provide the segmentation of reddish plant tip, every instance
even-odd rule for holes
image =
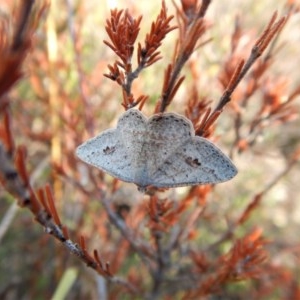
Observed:
[[[49,185],[46,185],[45,191],[46,193],[47,198],[47,202],[51,212],[51,216],[53,217],[55,224],[59,226],[60,227],[62,226],[58,213],[56,209],[55,202],[53,194]]]
[[[29,173],[28,175],[25,165],[26,147],[20,146],[17,148],[16,155],[16,166],[23,181],[25,186],[29,186]]]
[[[151,65],[160,59],[159,54],[157,50],[161,45],[162,41],[168,33],[172,31],[178,27],[174,26],[170,26],[170,23],[174,16],[167,16],[167,12],[166,7],[163,1],[161,11],[156,20],[156,21],[152,23],[150,32],[146,36],[144,48],[139,45],[138,50],[138,63],[147,67]]]
[[[142,106],[148,97],[144,96],[140,96],[135,101],[131,89],[133,81],[137,78],[140,72],[145,68],[153,64],[162,58],[158,49],[167,34],[177,27],[169,25],[174,16],[168,16],[166,6],[164,2],[162,2],[162,7],[160,12],[155,21],[152,23],[150,31],[145,37],[144,46],[140,43],[137,44],[137,60],[138,66],[134,71],[132,67],[132,57],[135,46],[136,39],[140,28],[139,28],[142,17],[141,16],[135,19],[127,12],[115,10],[111,11],[111,16],[106,25],[106,31],[111,41],[104,41],[105,44],[113,50],[120,59],[120,61],[116,61],[113,66],[108,64],[110,74],[104,74],[104,76],[118,83],[123,89],[123,101],[122,106],[127,109],[140,104]],[[173,91],[175,92],[177,87]]]
[[[83,249],[84,252],[86,249],[86,244],[84,236],[80,235],[79,240],[80,247]]]
[[[142,18],[141,16],[135,19],[130,15],[128,11],[118,10],[111,11],[111,15],[110,20],[107,20],[106,30],[111,42],[105,41],[103,42],[110,47],[120,58],[123,63],[123,66],[129,73],[130,69],[130,63],[131,59],[134,49],[134,45],[140,29],[139,26]]]

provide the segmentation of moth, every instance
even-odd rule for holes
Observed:
[[[107,130],[85,142],[77,148],[76,153],[79,158],[85,162],[98,168],[123,181],[135,183],[142,191],[150,186],[160,188],[168,188],[204,184],[214,184],[230,180],[237,174],[237,169],[230,159],[216,146],[205,138],[196,136],[191,121],[183,116],[172,113],[157,114],[147,119],[138,109],[129,109],[119,119],[116,128]]]

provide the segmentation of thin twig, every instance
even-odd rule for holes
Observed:
[[[110,202],[101,192],[101,201],[107,213],[110,220],[116,227],[121,233],[123,236],[144,260],[147,257],[153,259],[154,255],[152,251],[150,251],[151,247],[143,241],[139,241],[127,226],[123,220],[112,210]]]

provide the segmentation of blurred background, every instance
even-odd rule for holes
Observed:
[[[57,207],[63,223],[67,225],[74,241],[81,235],[87,237],[89,250],[97,249],[106,261],[110,261],[120,275],[130,278],[149,276],[134,252],[127,247],[121,254],[122,240],[118,232],[109,222],[97,196],[95,183],[89,180],[94,175],[106,188],[112,202],[119,207],[124,206],[129,208],[127,222],[147,235],[146,221],[140,219],[148,197],[138,192],[133,184],[117,182],[110,177],[78,161],[74,154],[76,147],[88,138],[116,125],[117,119],[124,111],[122,105],[122,90],[116,83],[103,76],[116,59],[115,53],[102,42],[109,39],[104,26],[112,8],[127,9],[134,17],[143,16],[138,41],[142,42],[161,8],[161,1],[100,1],[91,0],[65,1],[52,0],[49,9],[42,15],[32,42],[32,49],[25,61],[23,77],[8,95],[11,104],[12,128],[16,144],[27,146],[27,167],[30,172],[32,184],[36,189],[50,183],[53,188]],[[191,240],[192,249],[202,249],[220,239],[258,193],[264,192],[263,198],[246,222],[237,228],[234,234],[236,238],[242,237],[254,228],[260,228],[265,238],[271,242],[268,246],[270,263],[278,273],[282,284],[265,294],[258,294],[256,282],[247,281],[226,287],[219,299],[250,299],[244,295],[254,295],[263,299],[290,299],[284,285],[294,285],[299,287],[300,269],[300,244],[299,240],[300,220],[300,174],[299,163],[288,168],[292,158],[299,145],[299,97],[292,103],[288,113],[279,114],[261,121],[259,130],[251,132],[251,125],[267,98],[274,99],[280,103],[284,102],[299,85],[300,45],[300,14],[295,7],[291,11],[292,1],[276,0],[213,2],[206,15],[208,27],[205,38],[210,41],[194,53],[184,69],[185,80],[167,111],[185,114],[188,100],[196,92],[198,98],[211,100],[211,106],[215,107],[224,90],[220,79],[226,70],[227,62],[234,57],[247,58],[255,41],[269,21],[275,10],[281,16],[291,13],[286,25],[276,41],[269,67],[260,80],[260,86],[247,100],[247,106],[242,108],[243,123],[240,128],[241,142],[248,141],[245,151],[233,144],[236,138],[234,115],[241,96],[245,96],[250,79],[241,84],[233,95],[232,104],[228,105],[217,121],[213,141],[227,154],[231,156],[240,173],[231,181],[216,186],[205,200],[205,213],[197,222]],[[62,295],[66,299],[99,299],[99,283],[96,274],[43,231],[27,210],[19,209],[13,197],[0,187],[0,299],[50,299],[55,295]],[[178,31],[168,33],[160,49],[163,59],[143,71],[133,86],[133,95],[150,95],[143,109],[144,114],[150,117],[160,95],[165,68],[171,62]],[[8,23],[8,32],[13,25],[19,2],[1,0],[0,5],[0,17]],[[160,197],[180,201],[190,195],[191,187],[166,190]],[[110,286],[109,299],[133,299],[121,293],[117,286]],[[236,25],[241,29],[237,47],[233,51],[232,42]],[[219,246],[219,253],[225,253],[233,244],[229,239]],[[169,15],[177,14],[172,1],[166,1]],[[183,214],[183,220],[187,219],[195,207],[191,205]],[[149,280],[145,279],[143,287],[146,291]],[[181,299],[180,293],[176,293],[173,299]],[[200,205],[200,200],[194,199],[194,205]],[[66,292],[57,291],[62,285]],[[137,217],[139,225],[132,225]],[[176,16],[171,23],[176,26]],[[180,7],[180,1],[173,1]],[[185,224],[179,219],[178,224]]]

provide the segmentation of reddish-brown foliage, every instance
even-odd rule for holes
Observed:
[[[26,297],[53,297],[53,285],[58,286],[62,276],[72,263],[83,270],[80,264],[68,259],[70,252],[95,272],[96,287],[89,293],[90,280],[82,279],[69,293],[72,298],[84,297],[97,298],[120,299],[126,293],[130,298],[169,299],[195,299],[215,295],[230,298],[247,294],[252,299],[279,296],[286,299],[299,299],[299,262],[300,244],[280,236],[272,237],[272,223],[264,222],[263,207],[272,188],[280,185],[300,160],[299,134],[290,138],[290,147],[281,153],[285,160],[267,180],[246,162],[247,155],[254,155],[261,137],[278,127],[288,137],[287,125],[298,120],[300,87],[297,81],[291,91],[290,82],[276,74],[272,77],[272,67],[277,61],[278,39],[293,16],[299,9],[293,1],[286,2],[287,17],[279,17],[277,12],[273,13],[261,34],[251,38],[248,47],[240,47],[248,33],[239,17],[231,35],[230,48],[225,60],[220,59],[218,81],[221,96],[218,101],[213,101],[214,95],[204,95],[198,87],[206,74],[193,56],[211,43],[212,39],[206,37],[213,25],[207,16],[212,1],[182,0],[180,4],[174,1],[175,19],[165,1],[147,33],[143,33],[144,19],[129,9],[113,9],[107,18],[105,29],[107,34],[104,43],[116,57],[115,62],[105,57],[90,70],[83,62],[86,40],[83,31],[87,13],[85,3],[80,1],[74,8],[68,0],[64,17],[59,19],[55,5],[50,7],[47,1],[36,2],[22,0],[7,17],[0,20],[0,179],[2,184],[1,199],[9,198],[4,190],[16,198],[20,206],[29,210],[48,236],[58,241],[54,249],[50,239],[44,239],[39,231],[42,247],[31,238],[32,223],[21,219],[17,230],[22,231],[25,248],[18,249],[18,256],[30,255],[40,269],[46,269],[46,256],[55,262],[46,278],[49,283],[42,292],[38,290],[41,273],[26,271],[19,276],[30,282],[30,291],[25,290],[22,282],[17,282],[13,297],[26,293]],[[230,155],[241,167],[240,173],[250,172],[236,181],[222,185],[223,189],[212,185],[196,186],[174,191],[150,189],[143,195],[130,185],[126,185],[78,161],[74,154],[75,148],[101,127],[108,128],[107,120],[116,107],[127,109],[137,106],[141,109],[162,113],[175,107],[181,92],[181,110],[192,121],[197,135],[219,142],[229,131]],[[161,65],[166,66],[151,95],[142,92],[141,73]],[[161,48],[170,32],[178,36],[169,55],[165,55]],[[0,243],[10,227],[7,223],[8,210],[0,224]],[[229,115],[230,123],[222,128],[224,136],[218,135],[217,122]],[[0,287],[0,299],[9,295],[10,286],[5,280]],[[264,148],[256,159],[256,167],[270,157]],[[70,42],[66,47],[73,55],[71,62],[62,47],[69,36]],[[1,253],[1,261],[10,261],[12,253]],[[236,291],[232,288],[239,282],[245,282]],[[12,262],[7,270],[13,270],[15,266]],[[234,209],[225,208],[229,201]],[[99,77],[104,72],[105,81]],[[116,104],[116,98],[123,99]],[[298,266],[291,266],[297,260]],[[284,263],[286,255],[289,261]]]

